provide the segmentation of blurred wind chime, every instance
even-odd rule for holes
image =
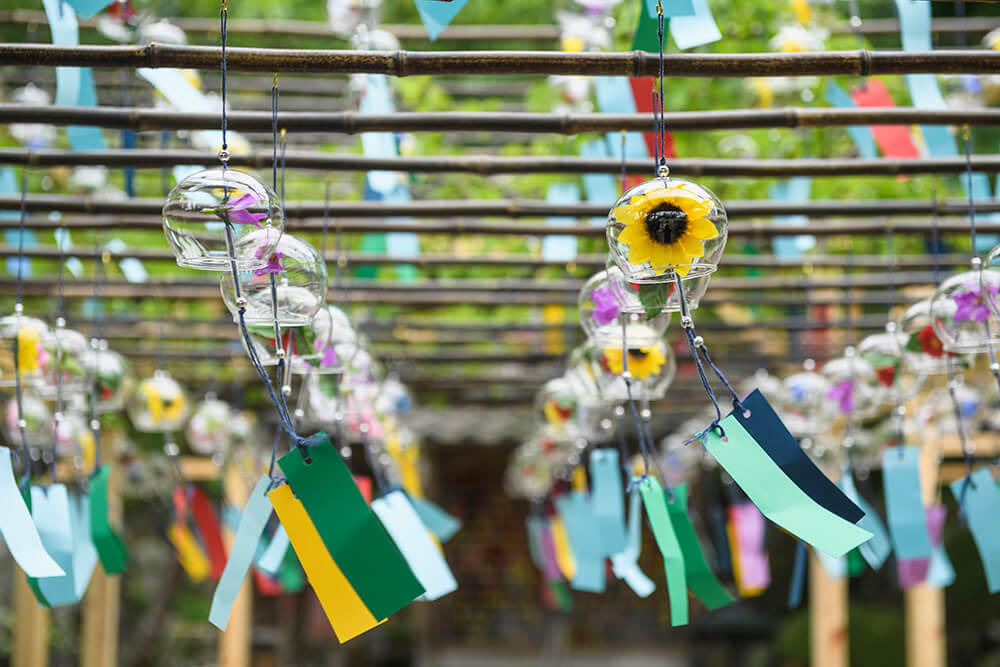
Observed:
[[[228,11],[225,1],[220,10],[222,127],[219,167],[189,175],[171,191],[162,210],[165,236],[180,266],[219,272],[222,298],[238,326],[244,348],[266,389],[279,421],[268,470],[258,480],[238,521],[233,547],[215,574],[218,580],[209,620],[224,630],[237,593],[252,564],[274,576],[294,551],[340,642],[371,629],[415,599],[434,600],[458,587],[438,545],[456,532],[459,522],[422,496],[414,438],[395,420],[409,408],[409,393],[394,377],[384,379],[344,312],[326,303],[328,277],[324,258],[311,244],[284,231],[284,135],[281,131],[281,185],[279,193],[278,77],[274,77],[272,92],[273,163],[271,187],[251,175],[228,167],[226,88],[226,30]],[[379,488],[369,507],[370,481],[355,479],[343,457],[351,458],[342,423],[360,436]],[[297,432],[306,421],[307,407],[310,420],[336,429],[336,448],[324,430],[305,438]],[[293,376],[302,376],[299,399],[294,414],[289,408]],[[325,251],[330,197],[328,183],[322,243]],[[282,433],[289,439],[290,452],[277,457]],[[271,382],[268,366],[276,366],[276,382]],[[175,505],[181,508],[184,495],[175,493]],[[279,523],[269,532],[273,510]],[[197,523],[198,491],[193,503]]]
[[[710,570],[687,510],[687,484],[671,484],[657,467],[651,431],[649,401],[666,398],[677,367],[673,352],[663,338],[673,312],[677,312],[695,367],[714,411],[710,423],[683,443],[700,441],[761,513],[797,538],[836,558],[869,541],[873,534],[857,524],[866,514],[808,458],[759,389],[741,398],[712,359],[705,339],[697,334],[693,315],[722,256],[727,237],[727,217],[722,203],[699,183],[670,177],[667,164],[663,105],[665,21],[661,2],[656,4],[660,59],[659,86],[654,95],[656,177],[626,190],[610,211],[606,228],[609,251],[608,268],[587,280],[579,298],[580,321],[589,339],[570,354],[566,375],[545,385],[536,399],[536,410],[544,426],[538,434],[516,451],[506,475],[510,492],[535,501],[527,526],[532,556],[543,575],[547,592],[561,595],[552,606],[567,609],[565,582],[578,591],[604,592],[604,558],[611,558],[614,573],[645,598],[656,586],[637,566],[643,510],[663,559],[672,625],[688,623],[688,591],[713,610],[734,600]],[[854,388],[855,365],[866,363],[852,356],[824,369],[842,393]],[[731,397],[733,410],[724,416],[709,379],[710,369]],[[630,412],[640,457],[634,466],[627,445],[625,414]],[[601,446],[617,430],[619,449]],[[591,442],[595,444],[589,455],[589,479],[582,460]],[[840,404],[849,415],[855,407],[846,397]],[[626,526],[624,498],[630,502]]]

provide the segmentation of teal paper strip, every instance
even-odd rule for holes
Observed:
[[[251,565],[259,542],[273,511],[272,505],[267,495],[271,482],[269,475],[263,475],[258,481],[249,497],[245,508],[239,520],[230,554],[213,596],[209,617],[209,622],[225,632],[233,605]]]
[[[846,470],[837,484],[847,497],[865,512],[865,516],[860,519],[857,525],[872,533],[873,537],[858,547],[860,554],[874,571],[878,571],[891,553],[891,542],[887,529],[873,507],[868,504],[858,493],[849,470]]]
[[[628,586],[641,598],[648,597],[655,589],[655,583],[640,570],[637,563],[641,550],[641,499],[638,491],[633,491],[630,496],[629,507],[627,545],[622,552],[611,557],[613,571],[616,577],[625,581]]]
[[[65,572],[62,576],[38,578],[39,589],[50,606],[55,607],[79,602],[73,578],[73,530],[67,488],[62,484],[54,484],[47,488],[35,485],[31,487],[32,503],[32,516],[46,550]]]
[[[591,505],[595,519],[594,529],[598,532],[602,549],[602,555],[609,557],[626,549],[624,490],[618,451],[611,449],[596,449],[591,452],[589,460],[592,486]]]
[[[544,518],[539,516],[529,516],[526,520],[526,530],[528,541],[530,555],[533,562],[540,572],[544,572],[544,556],[542,543],[543,537],[542,537],[546,522]]]
[[[665,17],[693,16],[695,13],[695,7],[692,0],[662,0],[662,6]],[[657,8],[658,0],[644,0],[647,14],[650,18],[657,18],[658,13]]]
[[[686,625],[688,621],[688,600],[684,558],[670,519],[663,489],[655,477],[644,477],[639,484],[639,488],[646,514],[656,542],[663,558],[670,606],[671,625],[675,627]]]
[[[290,542],[284,527],[279,523],[270,542],[260,558],[257,562],[257,567],[262,571],[272,576],[277,574],[285,557],[286,552],[289,550]]]
[[[985,571],[989,593],[1000,592],[1000,533],[997,529],[997,520],[1000,515],[1000,493],[989,469],[981,468],[970,476],[952,482],[950,488],[965,516],[979,553]]]
[[[436,504],[424,498],[410,497],[411,502],[417,514],[426,527],[433,533],[440,542],[444,543],[451,539],[461,528],[462,522],[448,513]]]
[[[914,446],[884,448],[882,455],[883,476],[887,510],[888,526],[897,560],[929,559],[931,555],[931,545],[922,497],[919,469],[919,448]]]
[[[814,547],[833,556],[841,556],[872,537],[871,533],[845,520],[819,505],[803,492],[774,462],[746,431],[732,413],[720,422],[729,441],[723,442],[716,429],[707,433],[703,441],[707,449],[767,518]]]
[[[71,497],[70,502],[72,516],[73,538],[74,542],[73,553],[73,576],[76,598],[80,601],[86,591],[98,560],[97,552],[91,538],[90,523],[89,497],[85,494],[79,497]]]
[[[431,533],[420,519],[405,493],[399,490],[394,490],[383,496],[372,501],[371,507],[390,535],[425,590],[420,599],[435,600],[456,590],[458,585],[441,552],[431,538]]]
[[[606,585],[604,563],[600,539],[595,529],[594,516],[590,501],[584,493],[575,491],[555,498],[555,507],[565,526],[576,567],[575,575],[570,584],[573,589],[597,593],[603,593]]]
[[[687,586],[694,595],[711,611],[732,603],[733,599],[711,571],[702,551],[695,531],[688,514],[686,483],[672,487],[673,500],[667,497],[668,513],[683,556]]]
[[[710,9],[707,0],[692,0],[693,15],[672,15],[669,24],[669,31],[680,51],[718,41],[722,38],[722,34],[718,27]]]
[[[64,571],[47,552],[44,546],[15,480],[11,460],[11,449],[0,446],[0,509],[0,532],[12,556],[22,570],[30,577],[40,578],[65,575]]]
[[[418,12],[431,41],[435,41],[441,33],[450,23],[463,7],[467,4],[468,0],[415,0]]]

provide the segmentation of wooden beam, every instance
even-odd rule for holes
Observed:
[[[39,605],[27,581],[25,573],[18,567],[13,567],[14,602],[15,614],[13,655],[11,663],[13,667],[45,667],[48,663],[49,648],[48,643],[50,610]]]
[[[849,661],[848,614],[848,581],[846,576],[838,579],[831,578],[824,569],[815,552],[810,548],[809,572],[810,594],[810,667],[848,667]]]

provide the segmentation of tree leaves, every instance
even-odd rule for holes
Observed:
[[[644,283],[639,285],[638,293],[638,297],[645,310],[646,317],[651,319],[662,313],[672,292],[673,285],[670,283]]]

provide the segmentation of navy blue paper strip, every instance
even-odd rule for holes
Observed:
[[[751,413],[747,418],[737,409],[732,412],[743,427],[760,445],[767,454],[801,490],[819,505],[846,520],[855,523],[865,516],[864,511],[849,499],[812,461],[805,453],[759,390],[755,389],[741,402]]]

